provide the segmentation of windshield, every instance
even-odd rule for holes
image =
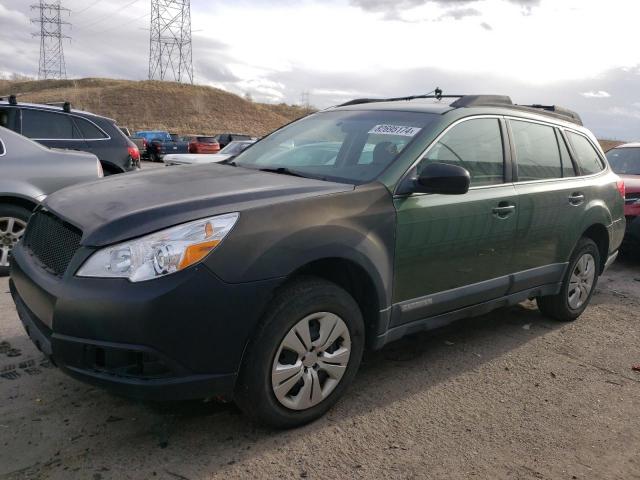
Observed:
[[[625,147],[627,148],[615,148],[607,152],[606,156],[614,172],[618,174],[627,175],[640,175],[640,148],[631,147],[633,148]]]
[[[378,177],[387,166],[393,162],[406,146],[425,131],[425,127],[439,118],[436,114],[413,112],[383,111],[333,111],[314,114],[273,133],[236,157],[235,164],[247,168],[285,171],[303,176],[357,184],[369,182]]]

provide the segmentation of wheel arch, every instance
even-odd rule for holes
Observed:
[[[21,207],[31,211],[40,203],[35,200],[25,196],[14,194],[13,195],[0,193],[0,205],[5,204],[13,205]]]
[[[582,237],[592,239],[598,248],[600,256],[600,263],[599,268],[601,274],[604,270],[604,267],[608,257],[609,251],[609,236],[607,228],[601,223],[594,223],[583,232]]]
[[[287,276],[287,282],[292,281],[299,277],[310,276],[321,278],[336,284],[349,293],[360,307],[366,330],[366,345],[371,346],[373,339],[388,327],[384,312],[388,310],[385,307],[387,295],[381,278],[372,266],[367,266],[351,258],[332,256],[313,260],[297,268]]]

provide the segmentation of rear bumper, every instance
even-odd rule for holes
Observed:
[[[246,344],[278,282],[270,281],[236,285],[224,283],[202,265],[156,280],[134,284],[125,280],[77,278],[72,276],[59,279],[43,271],[19,245],[14,253],[10,284],[11,292],[20,318],[33,343],[63,371],[73,377],[127,396],[151,400],[171,400],[215,397],[230,401]]]

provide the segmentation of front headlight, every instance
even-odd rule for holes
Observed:
[[[186,268],[200,261],[217,246],[230,231],[240,216],[237,212],[199,220],[172,227],[143,237],[104,248],[94,253],[77,272],[77,277],[127,278],[132,282],[138,282],[164,276]]]

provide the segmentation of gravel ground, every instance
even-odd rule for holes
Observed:
[[[559,324],[542,318],[532,302],[459,323],[442,330],[405,339],[367,356],[356,381],[343,400],[323,419],[294,431],[274,432],[252,424],[231,405],[193,402],[166,404],[142,403],[121,398],[72,380],[51,367],[25,336],[9,296],[7,279],[0,279],[0,376],[0,479],[56,478],[60,479],[155,478],[178,479],[290,478],[603,479],[640,479],[640,373],[632,370],[631,365],[640,362],[640,263],[620,261],[601,279],[597,293],[585,314],[573,324]]]

